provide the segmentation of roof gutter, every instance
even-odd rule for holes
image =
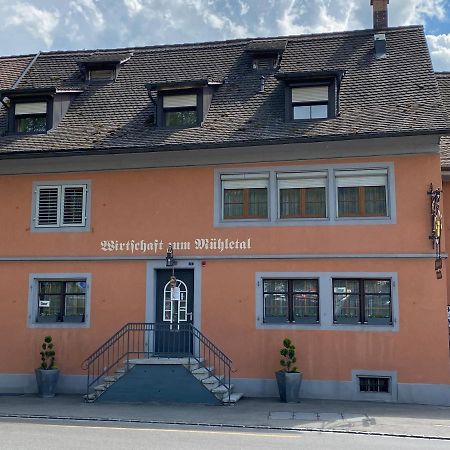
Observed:
[[[364,135],[347,135],[300,139],[293,139],[265,141],[241,141],[237,142],[210,144],[212,143],[186,145],[182,144],[169,146],[163,145],[152,147],[111,147],[102,149],[98,148],[72,149],[66,149],[47,151],[37,150],[4,152],[0,152],[0,160],[36,158],[81,156],[92,156],[114,154],[147,153],[156,153],[174,151],[180,151],[201,150],[219,148],[249,147],[292,144],[302,144],[323,142],[344,141],[351,141],[361,139],[411,137],[418,136],[436,136],[437,140],[442,136],[450,134],[450,128],[429,131],[410,133],[406,132],[400,133],[372,133]]]

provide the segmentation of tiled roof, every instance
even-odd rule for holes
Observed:
[[[125,151],[146,151],[319,141],[390,135],[408,135],[447,132],[449,125],[439,94],[422,27],[403,27],[386,30],[387,58],[376,59],[374,55],[373,30],[286,37],[287,43],[278,73],[296,72],[345,71],[340,90],[340,116],[334,119],[290,122],[284,120],[284,81],[276,79],[273,73],[265,73],[265,92],[259,92],[261,72],[252,69],[252,56],[245,50],[251,39],[206,43],[95,51],[95,55],[134,53],[122,66],[117,79],[114,83],[85,85],[76,62],[92,55],[91,51],[41,53],[18,88],[30,88],[85,89],[73,102],[58,127],[43,135],[6,135],[0,138],[0,153],[63,151],[79,150],[92,152]],[[183,81],[182,80],[225,80],[216,90],[210,107],[202,126],[184,129],[166,129],[156,127],[148,120],[155,106],[149,99],[146,84]]]
[[[444,104],[444,106],[450,118],[450,72],[437,72],[436,77],[438,82],[440,94]],[[440,141],[441,155],[441,166],[446,169],[450,169],[450,136],[443,136]]]

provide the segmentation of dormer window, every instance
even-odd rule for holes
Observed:
[[[193,94],[164,94],[162,98],[163,113],[164,119],[164,126],[169,128],[186,127],[195,127],[198,123],[198,116],[197,99],[198,95],[195,93]]]
[[[17,133],[44,133],[48,130],[47,107],[47,101],[36,101],[34,102],[18,102],[14,104],[14,131]]]
[[[308,86],[294,87],[291,89],[292,105],[292,118],[295,120],[322,119],[329,117],[329,85],[321,85],[317,86]]]
[[[77,64],[86,81],[91,83],[100,82],[104,82],[115,81],[122,66],[132,57],[133,53],[105,53],[99,52],[97,53],[93,53],[84,57],[77,61]]]
[[[274,77],[285,82],[285,119],[299,121],[329,119],[339,116],[339,99],[340,85],[345,72],[339,70],[334,71],[304,72],[298,72],[278,73]]]

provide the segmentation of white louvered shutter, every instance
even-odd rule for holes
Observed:
[[[325,102],[328,102],[328,86],[327,85],[323,86],[312,86],[292,88],[292,102],[295,103]]]
[[[25,115],[46,114],[47,112],[47,103],[45,102],[27,102],[25,103],[17,103],[15,106],[15,115]]]
[[[86,194],[86,186],[82,185],[69,186],[62,186],[62,209],[61,213],[62,221],[62,225],[67,226],[67,225],[74,226],[84,226],[86,218],[85,216]]]
[[[337,187],[348,187],[371,186],[387,186],[387,169],[372,169],[368,170],[355,170],[335,171],[336,183]]]
[[[327,174],[326,172],[303,172],[301,173],[278,173],[277,175],[278,185],[279,189],[306,188],[326,188]]]
[[[223,189],[235,189],[258,188],[268,188],[269,177],[269,173],[257,173],[253,174],[249,173],[243,174],[221,175]]]
[[[197,94],[184,94],[182,95],[165,95],[163,98],[163,108],[174,108],[193,107],[197,107]]]
[[[58,186],[39,186],[37,189],[36,216],[36,227],[51,227],[58,226],[60,221],[59,209],[60,187]]]

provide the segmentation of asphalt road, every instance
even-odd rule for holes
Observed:
[[[450,441],[333,433],[305,432],[287,432],[272,430],[250,430],[196,427],[150,426],[97,422],[25,421],[0,419],[0,450],[7,450],[67,450],[78,449],[115,450],[138,450],[142,449],[181,450],[190,449],[201,450],[240,449],[251,450],[255,449],[298,450],[312,449],[316,450],[327,449],[363,450],[382,449],[450,449]]]

